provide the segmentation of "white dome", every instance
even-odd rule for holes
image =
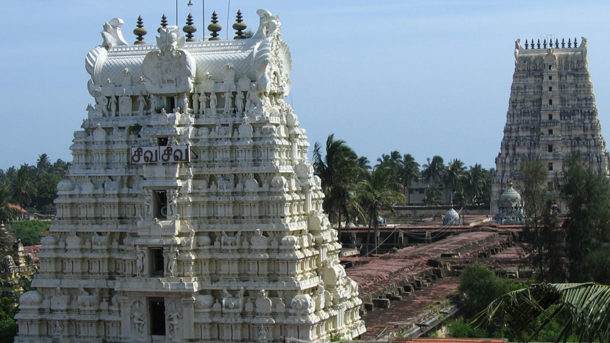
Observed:
[[[499,201],[499,207],[509,208],[516,207],[520,207],[521,205],[521,195],[513,188],[512,183],[510,183],[509,188],[504,191],[501,195]]]
[[[451,208],[446,213],[443,220],[443,225],[461,225],[460,215],[459,214],[455,209]]]

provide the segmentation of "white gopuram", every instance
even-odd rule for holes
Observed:
[[[80,130],[74,133],[73,160],[68,177],[58,184],[57,217],[42,245],[40,269],[33,282],[35,289],[20,297],[18,342],[89,342],[284,342],[286,337],[311,342],[329,342],[332,336],[352,339],[366,331],[359,315],[358,287],[339,264],[337,234],[321,209],[323,194],[308,158],[306,136],[290,106],[284,100],[290,89],[291,58],[288,48],[280,38],[278,17],[259,9],[260,27],[251,39],[186,42],[175,26],[161,27],[156,44],[127,45],[121,34],[122,19],[114,19],[104,25],[103,44],[89,51],[85,66],[91,77],[87,88],[95,100]]]

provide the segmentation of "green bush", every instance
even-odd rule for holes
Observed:
[[[25,220],[12,223],[9,226],[8,231],[12,233],[14,232],[17,238],[21,240],[24,246],[40,244],[40,240],[44,232],[48,231],[51,224],[49,221],[31,220]]]
[[[462,299],[462,308],[466,316],[470,317],[482,310],[492,301],[510,290],[509,285],[507,281],[497,276],[494,271],[480,264],[474,264],[468,266],[463,272],[461,276],[461,282],[459,287],[459,291]]]
[[[489,336],[487,330],[477,327],[475,327],[468,323],[465,323],[462,318],[455,320],[449,320],[446,325],[448,330],[448,337],[455,338],[486,338]]]

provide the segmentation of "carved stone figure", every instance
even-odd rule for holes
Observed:
[[[140,301],[136,301],[133,305],[131,314],[132,326],[133,327],[136,334],[139,338],[143,338],[144,336],[144,331],[145,321],[144,316],[141,309],[141,303]]]
[[[197,93],[193,93],[192,96],[192,109],[195,114],[199,113],[199,97]]]
[[[201,92],[198,98],[199,100],[199,114],[203,114],[206,107],[207,99],[207,98],[204,92]]]
[[[123,19],[118,18],[114,18],[109,21],[103,24],[103,30],[101,33],[103,40],[103,46],[108,49],[109,49],[115,46],[123,45],[127,45],[127,43],[123,37],[121,27],[124,23]]]
[[[168,337],[171,341],[172,340],[176,339],[180,330],[179,328],[180,320],[182,317],[180,313],[177,310],[173,309],[175,310],[171,311],[167,314],[168,332]]]
[[[223,94],[224,102],[225,100],[223,112],[225,114],[230,114],[232,111],[232,92],[226,92]]]
[[[115,96],[111,96],[110,99],[110,113],[112,117],[118,116],[117,115],[117,110],[118,112],[117,103],[117,99]]]
[[[130,96],[125,95],[120,97],[119,102],[119,114],[127,116],[127,115],[131,115],[132,107],[132,101]]]
[[[144,96],[141,95],[137,97],[138,103],[138,115],[140,116],[144,115],[144,112],[146,104],[146,100],[145,100]]]
[[[173,276],[175,275],[177,259],[178,251],[179,250],[173,247],[169,250],[167,261],[167,265],[166,269],[169,276]]]
[[[142,249],[138,247],[136,250],[136,272],[138,276],[142,275],[144,271],[144,261],[145,255]]]
[[[211,92],[210,96],[209,97],[209,104],[210,114],[212,115],[216,115],[217,111],[217,97],[215,92]]]
[[[238,114],[242,114],[244,109],[243,110],[244,102],[244,97],[243,92],[239,91],[238,91],[235,97],[235,112]]]
[[[184,36],[179,36],[179,27],[170,26],[159,29],[160,36],[157,37],[157,44],[159,50],[148,53],[144,59],[142,69],[145,87],[149,92],[163,94],[174,93],[183,93],[192,91],[192,82],[195,75],[195,71],[196,65],[193,59],[187,51],[183,49],[185,40]]]
[[[228,310],[238,310],[238,311],[242,309],[243,303],[244,288],[242,287],[235,295],[231,294],[227,289],[223,289],[224,296],[222,302],[223,309]]]

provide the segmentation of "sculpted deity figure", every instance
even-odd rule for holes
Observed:
[[[210,101],[210,112],[212,115],[216,115],[217,99],[216,93],[215,92],[211,92],[209,99]]]
[[[132,323],[136,333],[140,338],[144,337],[144,325],[145,323],[143,314],[141,311],[140,307],[140,303],[138,300],[134,305],[131,315]]]
[[[109,99],[105,96],[100,94],[100,95],[96,97],[96,109],[100,109],[102,114],[102,116],[108,116]]]
[[[175,305],[174,305],[170,311],[167,316],[168,330],[168,337],[172,340],[176,338],[179,331],[179,325],[181,317],[180,313],[176,310]]]
[[[185,43],[185,36],[179,36],[180,31],[178,27],[174,26],[163,27],[159,31],[159,35],[156,39],[159,50],[155,50],[148,53],[144,59],[142,67],[142,71],[144,78],[144,85],[149,92],[162,93],[162,94],[191,92],[192,88],[192,81],[195,75],[196,64],[191,55],[186,51],[181,49]]]
[[[238,91],[235,97],[235,110],[237,114],[241,114],[243,113],[244,97],[243,92],[239,91]]]
[[[207,97],[203,91],[199,96],[198,98],[199,102],[199,114],[203,114],[204,112],[205,106],[206,108]]]
[[[192,98],[192,109],[195,114],[199,112],[199,98],[197,94],[198,93],[193,93]]]
[[[142,275],[142,274],[144,271],[144,257],[145,259],[144,253],[141,248],[138,247],[136,251],[136,272],[138,276]]]
[[[178,253],[176,248],[172,247],[169,253],[168,254],[167,271],[169,276],[174,276],[176,267],[177,253]]]
[[[113,117],[117,116],[117,100],[115,96],[111,96],[110,99],[111,116]]]
[[[177,205],[178,193],[175,191],[171,191],[167,193],[168,197],[168,216],[173,217],[177,216]]]
[[[138,115],[142,116],[143,114],[144,116],[144,111],[146,103],[145,97],[141,95],[137,97],[138,103]]]
[[[119,102],[119,114],[122,115],[127,116],[131,114],[132,106],[132,104],[131,97],[127,95],[124,95],[120,97]]]
[[[227,289],[223,289],[224,297],[222,300],[223,307],[224,309],[235,310],[241,310],[243,305],[243,301],[244,289],[243,286],[236,295],[234,295],[227,291]]]
[[[108,49],[109,49],[115,46],[124,45],[128,45],[123,37],[121,27],[124,23],[123,19],[118,18],[114,18],[109,21],[103,24],[103,30],[101,33],[103,40],[103,46]]]
[[[223,112],[224,114],[228,114],[231,112],[232,108],[232,92],[228,91],[223,94],[223,99],[224,97],[225,101]]]
[[[151,114],[156,112],[159,105],[159,100],[157,96],[151,94],[149,97],[150,108]]]

